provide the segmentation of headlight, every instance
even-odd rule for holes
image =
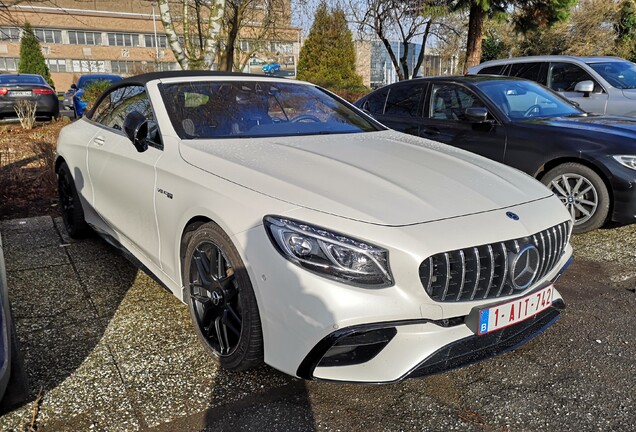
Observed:
[[[617,155],[613,156],[613,158],[624,166],[631,169],[636,170],[636,156],[634,155]]]
[[[379,288],[391,286],[393,282],[388,261],[388,251],[368,243],[363,242],[344,235],[298,221],[274,216],[266,216],[263,221],[273,243],[284,257],[296,265],[322,276],[355,286]]]

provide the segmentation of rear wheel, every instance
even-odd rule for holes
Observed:
[[[63,223],[69,235],[73,238],[84,238],[90,231],[90,227],[85,223],[84,214],[79,196],[76,189],[74,181],[67,164],[62,162],[57,172],[58,178],[58,188],[59,204],[61,208]]]
[[[573,233],[581,233],[597,229],[605,223],[609,213],[610,199],[607,187],[599,175],[589,167],[576,163],[565,163],[547,172],[541,180],[547,187],[551,189],[567,208],[574,222]]]
[[[233,370],[244,370],[260,365],[263,361],[263,343],[260,319],[256,300],[248,274],[238,253],[225,232],[217,225],[211,222],[202,225],[193,232],[187,234],[184,240],[186,247],[183,265],[183,281],[185,288],[185,296],[197,334],[204,345],[222,367]]]

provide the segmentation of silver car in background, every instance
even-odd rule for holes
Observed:
[[[586,111],[599,114],[614,115],[636,116],[636,64],[618,57],[592,57],[548,56],[534,56],[504,59],[485,62],[468,70],[469,74],[488,74],[520,77],[535,81],[548,87],[576,103]]]

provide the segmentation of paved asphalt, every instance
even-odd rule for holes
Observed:
[[[5,251],[9,289],[31,391],[31,400],[9,413],[0,416],[0,430],[21,430],[32,423],[34,410],[37,431],[369,431],[636,431],[636,264],[636,226],[601,230],[573,238],[576,260],[557,285],[569,306],[560,320],[544,334],[514,352],[472,366],[436,376],[380,386],[344,385],[299,381],[266,367],[241,374],[218,371],[197,341],[185,306],[98,238],[75,242],[66,237],[59,219],[42,217],[0,222]],[[43,398],[36,408],[34,400],[41,388]]]

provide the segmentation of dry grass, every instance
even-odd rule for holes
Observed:
[[[0,126],[0,219],[33,216],[54,213],[57,202],[56,193],[56,181],[54,170],[55,147],[59,130],[67,123],[60,121],[56,122],[36,124],[34,129],[25,130],[18,124]]]

